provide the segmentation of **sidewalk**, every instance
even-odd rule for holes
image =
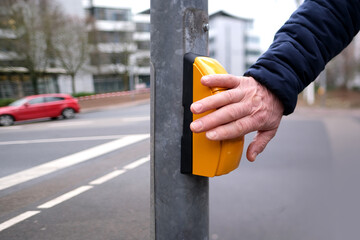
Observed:
[[[144,90],[139,90],[123,92],[110,93],[106,94],[100,94],[78,98],[81,109],[81,112],[86,112],[95,111],[106,108],[107,109],[122,106],[129,106],[147,102],[150,100],[150,89],[142,89]]]

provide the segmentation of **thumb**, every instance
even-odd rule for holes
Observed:
[[[263,131],[258,131],[256,136],[255,136],[253,140],[248,147],[247,152],[247,158],[250,162],[254,162],[258,154],[260,154],[264,150],[271,139],[275,136],[277,129],[273,129],[275,130]]]

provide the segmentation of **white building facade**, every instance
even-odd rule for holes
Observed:
[[[209,16],[209,23],[210,27],[209,34],[209,55],[219,61],[230,74],[241,76],[251,64],[253,64],[260,55],[261,54],[259,37],[256,36],[253,32],[253,20],[234,16],[222,11],[219,11]]]
[[[150,10],[138,14],[134,14],[131,9],[124,4],[119,7],[119,4],[115,7],[101,5],[103,1],[65,0],[55,0],[62,12],[70,18],[81,19],[87,19],[88,29],[89,56],[86,62],[80,70],[75,74],[75,88],[77,93],[82,92],[100,93],[130,90],[141,88],[145,88],[150,86]],[[0,45],[0,98],[17,98],[34,93],[29,76],[28,71],[11,51]],[[72,94],[72,86],[71,77],[65,74],[66,72],[57,61],[52,59],[52,65],[46,68],[45,73],[38,81],[38,93],[59,92]],[[5,38],[9,43],[8,39],[12,38],[11,31],[0,27],[0,42]],[[0,17],[6,18],[6,13],[0,12]]]
[[[89,4],[84,6],[88,18],[93,19],[93,29],[89,29],[89,41],[92,49],[90,55],[89,69],[93,77],[94,92],[99,93],[138,89],[139,88],[149,87],[150,81],[150,11],[146,11],[138,14],[133,14],[130,8],[123,7],[121,8],[114,8],[106,6],[96,5],[89,1]]]

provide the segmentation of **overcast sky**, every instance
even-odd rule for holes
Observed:
[[[260,36],[262,50],[266,50],[271,43],[276,32],[285,22],[295,10],[296,8],[295,0],[209,0],[209,12],[210,14],[219,10],[223,10],[237,16],[255,19],[254,23],[255,33]]]
[[[295,0],[209,0],[209,14],[213,13],[220,10],[223,10],[231,14],[241,17],[251,18],[255,20],[255,31],[260,37],[262,50],[266,50],[269,45],[271,44],[274,34],[289,17],[296,8]],[[150,8],[150,0],[93,0],[95,5],[112,6],[122,7],[125,6],[132,6],[133,12],[140,12],[149,8]]]

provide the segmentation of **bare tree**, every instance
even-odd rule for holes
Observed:
[[[134,50],[134,43],[132,38],[132,34],[128,32],[115,31],[115,29],[110,33],[106,34],[98,32],[103,36],[102,38],[105,48],[106,54],[103,55],[102,61],[110,65],[110,70],[112,74],[122,80],[124,90],[129,90],[130,85],[129,83],[130,67],[131,67],[130,60],[130,56]]]
[[[39,69],[43,69],[47,64],[46,52],[47,50],[45,33],[42,30],[42,25],[40,17],[39,19],[40,11],[39,6],[33,1],[28,2],[26,1],[19,1],[12,5],[9,10],[12,25],[11,27],[16,37],[15,45],[14,49],[19,57],[19,58],[23,59],[23,66],[28,69],[34,92],[36,95],[38,92],[38,83]]]
[[[88,57],[88,53],[89,49],[88,44],[88,35],[86,30],[87,28],[85,20],[77,18],[69,18],[64,19],[60,27],[56,29],[52,43],[56,58],[60,63],[61,67],[64,68],[67,74],[71,76],[72,90],[73,94],[76,93],[75,76],[86,61]]]
[[[89,38],[91,46],[91,64],[96,67],[99,74],[105,73],[106,74],[110,74],[117,79],[120,84],[122,79],[123,90],[129,90],[130,84],[129,85],[130,63],[130,56],[134,50],[134,44],[131,32],[123,32],[114,30],[109,32],[104,32],[97,29],[94,23],[94,19],[89,18],[90,26]]]
[[[113,82],[115,88],[120,87],[121,83],[124,90],[128,90],[130,85],[129,81],[129,77],[131,69],[130,56],[133,52],[135,48],[131,32],[125,31],[119,31],[116,26],[113,31],[104,31],[97,29],[96,22],[102,16],[97,16],[92,0],[90,0],[89,16],[88,20],[90,24],[89,40],[91,45],[90,58],[91,65],[97,67],[97,72],[100,76],[105,78],[110,77]],[[128,13],[120,11],[116,13],[116,19],[119,21],[128,21]]]
[[[339,87],[344,90],[348,87],[350,82],[355,78],[356,74],[359,74],[359,60],[357,54],[360,51],[355,48],[357,47],[356,42],[360,40],[358,35],[345,49],[328,64],[326,68],[327,74],[327,79],[329,87],[334,88]]]
[[[2,0],[2,6],[8,20],[5,27],[11,31],[14,36],[14,39],[9,39],[11,46],[13,57],[19,59],[18,64],[26,68],[28,71],[32,84],[35,95],[39,92],[38,85],[38,78],[43,75],[46,69],[49,65],[53,57],[52,53],[51,34],[56,26],[55,22],[57,18],[59,10],[54,4],[54,3],[48,0],[33,0],[29,1],[25,0]]]
[[[113,71],[115,74],[120,76],[123,82],[125,91],[130,90],[130,83],[129,85],[130,77],[129,79],[130,72],[130,56],[132,52],[132,40],[130,40],[126,37],[121,37],[120,42],[122,46],[121,48],[121,52],[118,51],[114,49],[112,53],[110,55],[110,61],[113,67]],[[114,46],[118,46],[118,44],[114,43],[111,44]]]
[[[345,49],[339,57],[342,62],[342,66],[344,78],[344,80],[340,86],[340,87],[344,89],[347,88],[349,82],[354,79],[355,75],[357,71],[357,64],[355,52],[355,43],[356,42],[352,41],[349,46]]]

